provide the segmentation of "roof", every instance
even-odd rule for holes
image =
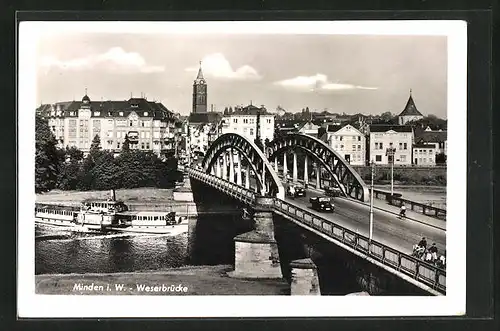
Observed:
[[[340,125],[336,125],[331,124],[327,125],[327,132],[336,132],[342,128],[344,126]]]
[[[233,115],[257,115],[257,113],[260,113],[260,115],[273,115],[269,113],[265,107],[257,107],[251,104],[245,107],[234,107],[233,112],[225,114],[230,116]]]
[[[413,132],[413,130],[411,126],[407,125],[395,125],[382,124],[378,125],[370,125],[369,128],[370,132],[386,132],[392,130],[396,132]]]
[[[205,112],[203,113],[191,113],[189,116],[188,120],[190,124],[211,123],[218,122],[221,118],[222,117],[220,113],[216,112]]]
[[[413,148],[435,148],[435,145],[432,144],[428,144],[418,143],[413,145]]]
[[[410,95],[406,105],[402,112],[398,115],[401,116],[423,116],[417,109],[411,94],[411,90],[410,92]]]
[[[161,103],[147,100],[143,98],[130,98],[129,100],[119,101],[90,101],[91,117],[128,117],[133,111],[140,117],[152,117],[155,119],[168,119],[175,120],[175,114],[169,110]],[[72,101],[68,102],[59,102],[54,104],[55,110],[60,107],[61,113],[60,117],[77,117],[83,102],[79,101]],[[45,116],[50,116],[51,107],[45,107],[43,110]],[[121,111],[123,114],[119,115]]]
[[[423,131],[419,133],[418,133],[416,137],[415,138],[416,141],[421,142],[425,142],[429,143],[430,142],[434,143],[439,142],[445,142],[447,139],[447,131]]]

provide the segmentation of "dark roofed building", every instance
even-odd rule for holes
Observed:
[[[60,147],[74,146],[85,152],[89,152],[91,140],[97,135],[101,138],[101,148],[119,153],[126,135],[130,138],[132,149],[147,150],[153,151],[159,155],[168,151],[173,151],[175,142],[175,123],[177,119],[176,115],[162,104],[154,101],[149,101],[144,98],[133,98],[121,101],[93,101],[86,93],[81,101],[60,102],[50,105],[42,105],[36,111],[48,120],[49,125],[58,142]]]
[[[410,89],[410,95],[405,107],[402,112],[398,115],[398,123],[399,125],[403,125],[407,123],[412,121],[416,121],[421,119],[424,117],[418,110],[413,99],[412,95],[412,91]]]
[[[188,122],[193,125],[204,124],[215,123],[220,121],[223,115],[217,112],[206,112],[204,113],[191,113],[188,118]]]

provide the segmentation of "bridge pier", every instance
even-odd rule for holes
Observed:
[[[256,197],[256,201],[254,209],[255,230],[239,235],[234,238],[235,244],[235,267],[234,271],[228,273],[229,276],[237,278],[283,278],[280,262],[277,243],[274,234],[273,214],[272,212],[273,198],[265,197]]]
[[[292,261],[290,265],[291,267],[291,295],[321,295],[319,283],[319,279],[316,265],[314,263],[310,258],[301,259]]]

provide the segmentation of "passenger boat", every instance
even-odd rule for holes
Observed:
[[[128,207],[123,202],[110,199],[106,200],[86,200],[82,202],[80,209],[78,213],[77,222],[80,225],[84,225],[92,230],[101,230],[119,224],[119,214],[128,210]]]
[[[39,224],[55,226],[62,227],[73,227],[76,223],[78,213],[77,209],[70,207],[66,206],[50,205],[37,205],[35,208],[35,224]]]
[[[187,231],[188,222],[186,217],[177,217],[175,212],[138,211],[137,211],[128,211],[119,213],[119,220],[117,225],[108,228],[109,230],[113,230],[121,232],[148,233],[167,234],[167,233]]]

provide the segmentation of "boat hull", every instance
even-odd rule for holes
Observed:
[[[109,227],[106,229],[119,232],[136,233],[160,234],[178,233],[182,233],[188,231],[188,224],[186,223],[184,224],[171,225],[159,226],[139,226],[117,227]]]

